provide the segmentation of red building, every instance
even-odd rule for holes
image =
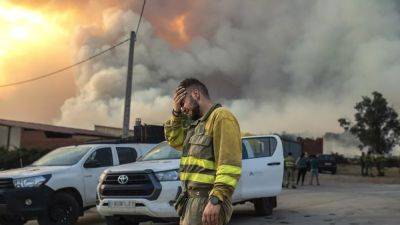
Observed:
[[[296,140],[302,145],[302,149],[304,153],[308,153],[308,155],[316,155],[323,154],[323,138],[318,138],[314,139],[308,138],[302,138],[300,137]]]
[[[81,144],[87,141],[101,139],[115,138],[115,135],[103,133],[98,131],[64,127],[42,124],[8,120],[0,119],[0,146],[9,149],[21,148],[32,149],[39,149],[43,150],[48,149],[52,149],[64,146]]]

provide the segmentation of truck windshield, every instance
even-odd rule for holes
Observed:
[[[148,161],[157,160],[176,159],[180,159],[181,155],[181,152],[178,151],[170,146],[165,142],[163,142],[159,144],[152,149],[141,158],[140,157],[139,161]]]
[[[68,166],[76,164],[90,149],[90,147],[86,146],[67,146],[69,147],[64,147],[58,148],[52,151],[33,163],[32,166]]]

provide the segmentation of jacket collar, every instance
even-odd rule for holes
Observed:
[[[218,103],[217,103],[215,104],[214,104],[204,116],[199,119],[196,120],[191,123],[192,126],[196,126],[201,122],[202,122],[206,121],[211,114],[214,110],[220,107],[222,107],[222,105]]]
[[[215,103],[201,119],[200,117],[200,121],[204,122],[205,121],[206,121],[213,111],[218,108],[221,107],[221,104],[217,103],[216,104]]]

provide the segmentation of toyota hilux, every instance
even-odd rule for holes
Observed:
[[[164,142],[156,146],[134,163],[109,168],[101,175],[98,187],[98,195],[97,210],[106,220],[108,225],[115,225],[136,224],[147,221],[164,222],[177,220],[178,216],[173,205],[181,190],[178,170],[181,153]],[[249,202],[254,203],[255,211],[258,215],[269,215],[277,205],[277,197],[282,189],[283,165],[283,150],[281,138],[275,134],[263,136],[247,137],[242,138],[242,145],[243,157],[241,178],[233,196],[233,204]]]

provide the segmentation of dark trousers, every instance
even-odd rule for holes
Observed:
[[[367,176],[368,174],[368,172],[366,171],[368,171],[365,163],[361,163],[361,175],[363,176]]]
[[[296,183],[298,184],[301,176],[302,179],[302,185],[304,182],[305,176],[307,172],[307,168],[299,168],[298,173],[297,181]]]

